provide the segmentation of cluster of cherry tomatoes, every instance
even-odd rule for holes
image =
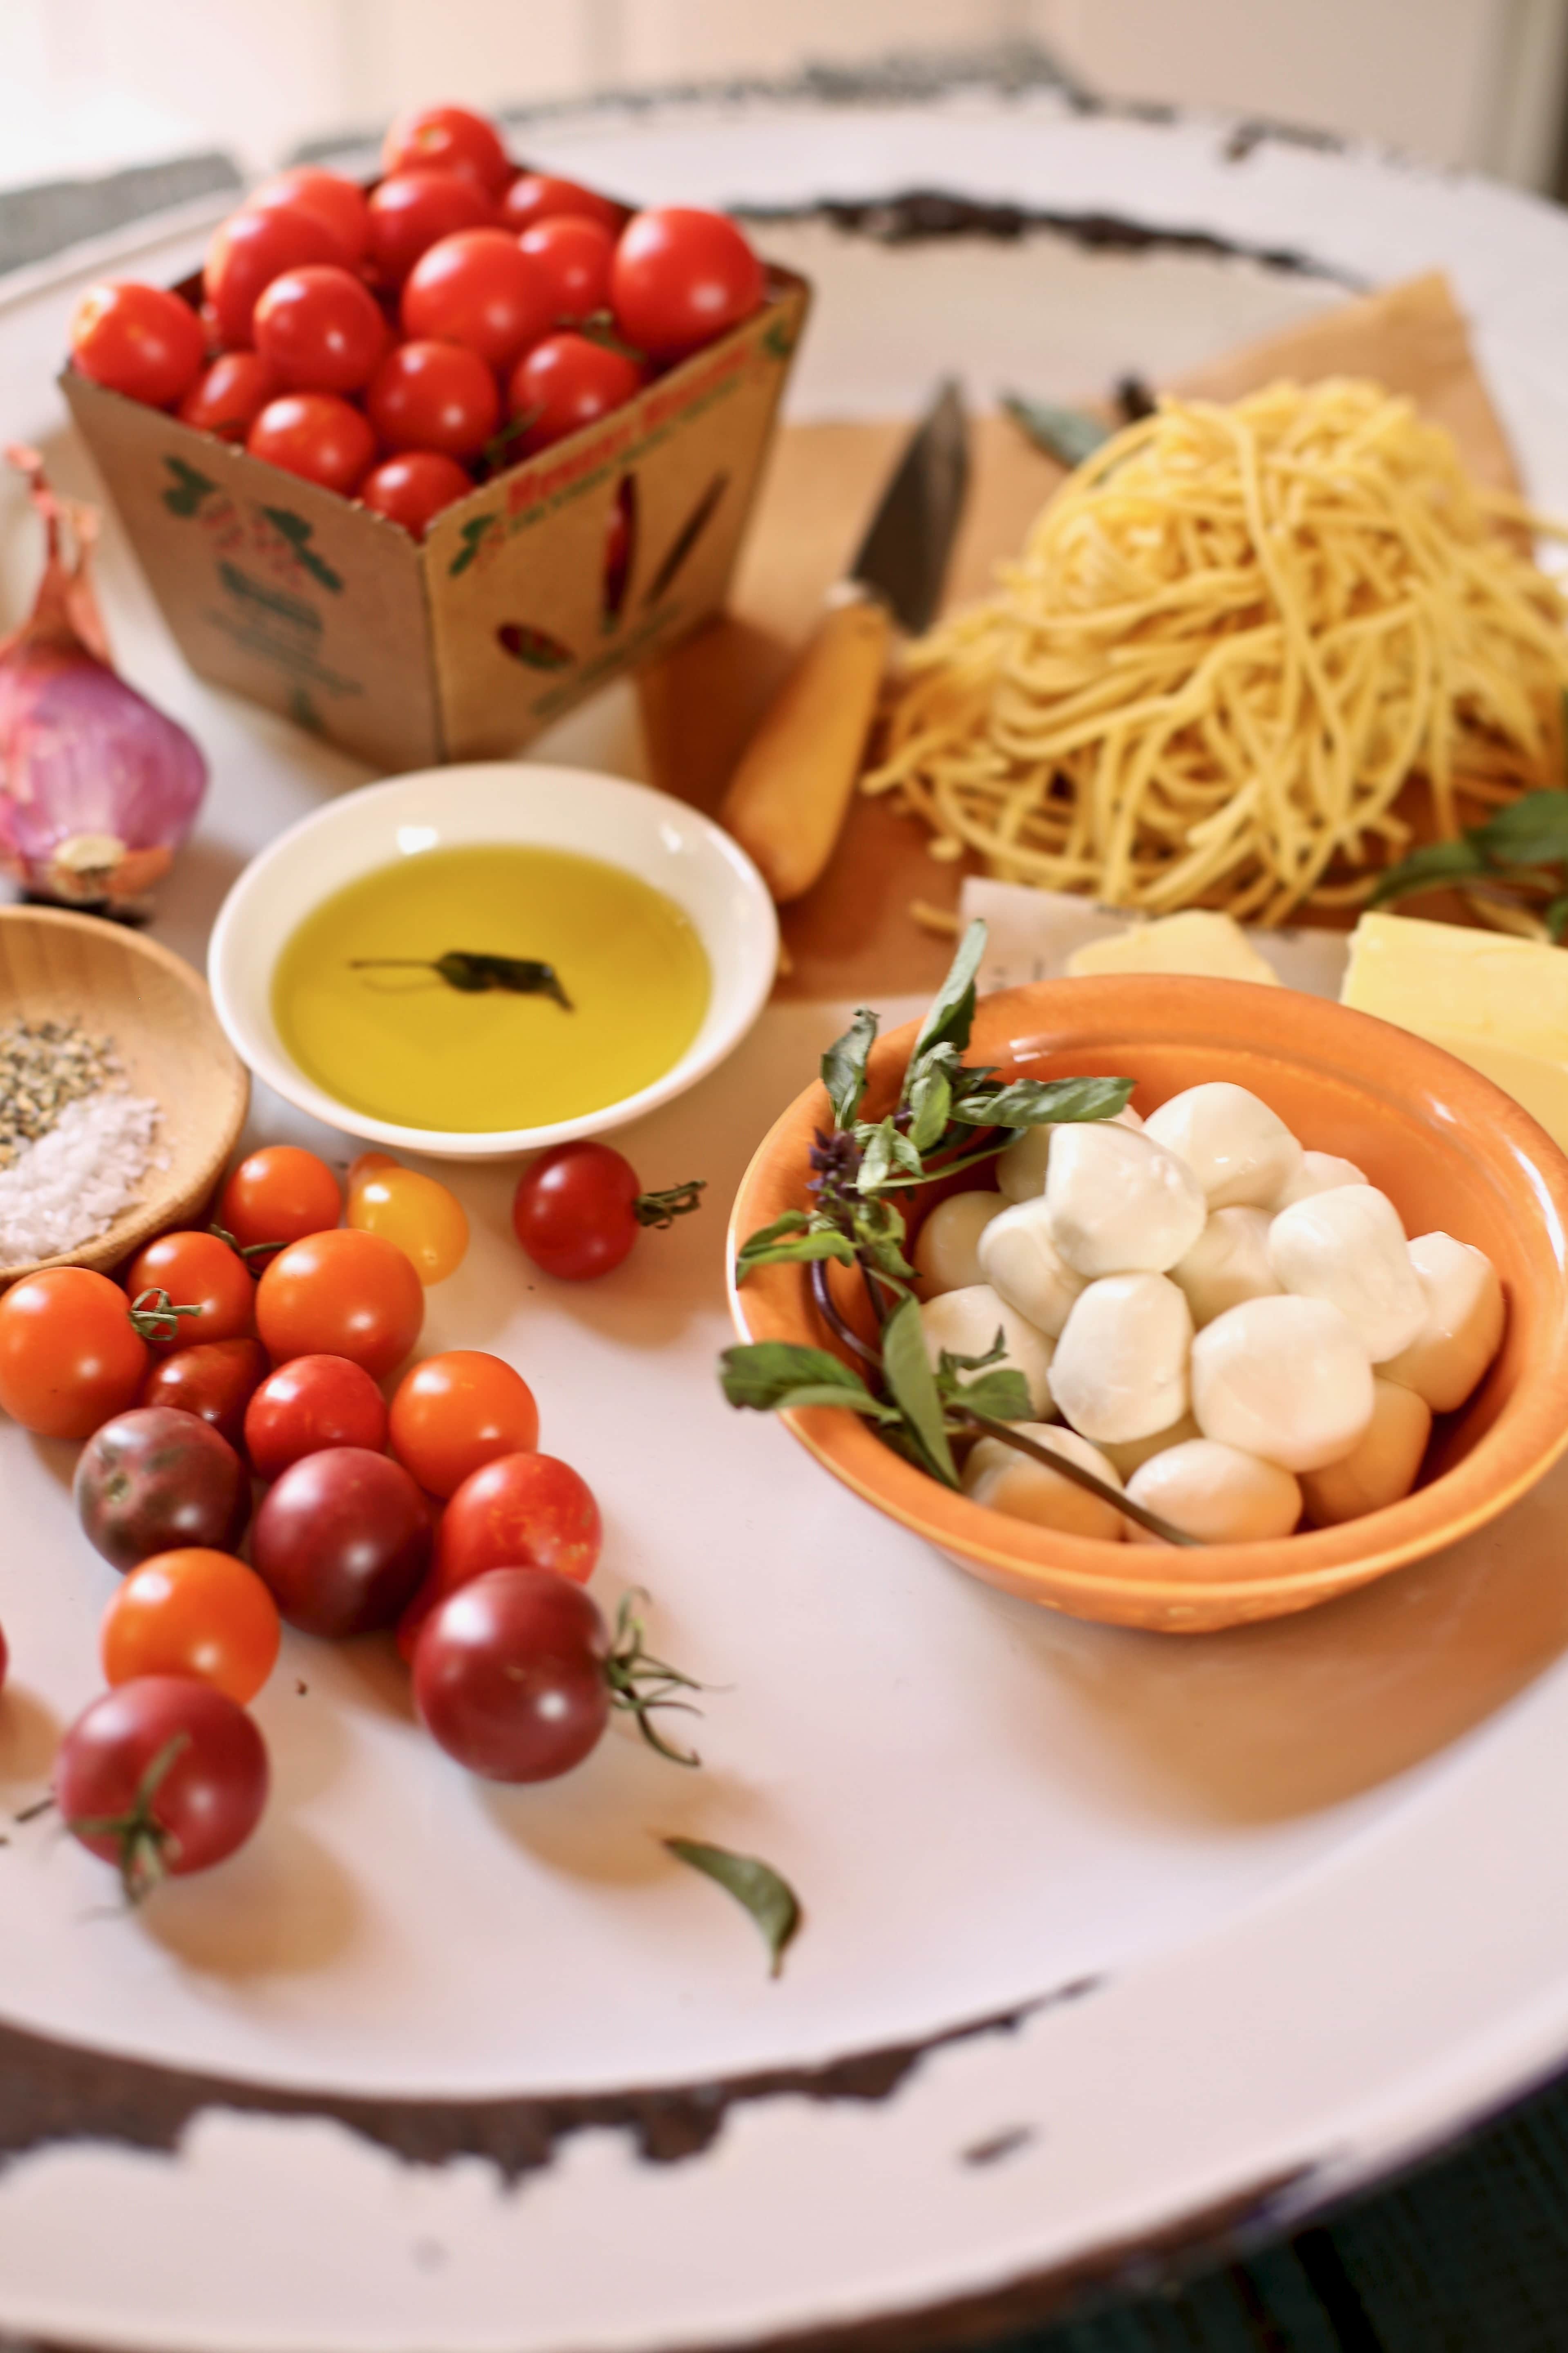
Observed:
[[[582,1761],[621,1706],[661,1753],[694,1762],[665,1742],[651,1718],[688,1681],[647,1653],[630,1599],[612,1631],[584,1588],[599,1559],[602,1523],[593,1492],[572,1466],[538,1450],[539,1412],[530,1386],[506,1360],[481,1350],[453,1350],[418,1361],[384,1395],[424,1325],[424,1285],[449,1275],[468,1248],[467,1219],[446,1187],[379,1154],[351,1167],[346,1204],[334,1172],[312,1154],[284,1145],[252,1153],[228,1176],[211,1229],[168,1232],[138,1252],[119,1280],[69,1266],[28,1276],[0,1298],[0,1408],[37,1435],[84,1440],[73,1481],[78,1519],[93,1546],[124,1576],[102,1619],[100,1653],[108,1688],[65,1736],[53,1788],[64,1820],[88,1848],[117,1864],[132,1900],[166,1874],[201,1871],[237,1850],[260,1820],[268,1783],[268,1752],[247,1707],[272,1672],[283,1622],[329,1641],[390,1628],[411,1671],[416,1711],[441,1746],[474,1772],[507,1781],[551,1779]],[[531,1164],[518,1185],[513,1222],[535,1262],[572,1280],[620,1263],[640,1229],[696,1205],[697,1186],[646,1196],[620,1154],[587,1143],[560,1147]]]
[[[245,446],[255,455],[373,508],[419,535],[435,514],[472,489],[478,472],[544,448],[623,404],[659,368],[679,361],[752,313],[763,300],[763,269],[742,232],[721,214],[673,206],[637,213],[562,178],[517,170],[492,123],[458,106],[434,106],[401,117],[385,136],[382,177],[369,191],[329,170],[302,166],[269,180],[216,230],[206,258],[201,314],[177,293],[139,283],[104,283],[86,294],[72,322],[72,363],[94,380]]]

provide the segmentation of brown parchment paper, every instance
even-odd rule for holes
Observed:
[[[824,593],[844,573],[909,428],[909,420],[792,426],[779,435],[726,615],[638,681],[650,773],[665,788],[712,810],[755,721],[817,619]],[[1282,376],[1363,375],[1411,396],[1424,414],[1452,432],[1472,473],[1492,487],[1518,488],[1518,471],[1446,278],[1437,272],[1353,301],[1301,325],[1219,356],[1169,386],[1185,395],[1230,400]],[[857,797],[832,866],[812,893],[782,913],[788,962],[778,993],[814,999],[934,987],[951,959],[951,940],[923,930],[910,913],[911,902],[952,909],[967,865],[932,860],[925,830],[879,801]],[[1012,555],[1062,472],[1003,417],[983,416],[972,422],[972,488],[948,580],[947,609],[985,592],[994,563]]]

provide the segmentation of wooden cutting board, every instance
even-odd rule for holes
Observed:
[[[778,435],[725,616],[640,677],[639,694],[649,774],[661,786],[712,812],[748,737],[818,616],[825,593],[844,573],[910,427],[907,420],[785,426]],[[1205,364],[1170,387],[1189,396],[1232,399],[1285,375],[1306,381],[1335,375],[1369,376],[1414,398],[1425,415],[1451,430],[1473,474],[1497,487],[1518,487],[1516,466],[1446,279],[1435,274],[1363,299]],[[832,998],[933,987],[951,960],[952,937],[917,921],[915,905],[952,912],[969,862],[933,860],[925,830],[879,800],[857,797],[832,866],[813,892],[781,913],[787,959],[778,995]],[[995,564],[1012,557],[1064,470],[1033,447],[1007,417],[986,414],[972,420],[972,486],[948,577],[946,610],[985,593]]]

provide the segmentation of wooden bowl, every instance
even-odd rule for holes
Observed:
[[[1495,1517],[1531,1486],[1568,1446],[1568,1158],[1512,1099],[1450,1055],[1390,1025],[1310,996],[1223,980],[1127,976],[1056,981],[1000,993],[981,1002],[968,1058],[1020,1076],[1131,1075],[1141,1113],[1202,1081],[1227,1080],[1252,1089],[1311,1147],[1352,1158],[1394,1202],[1411,1236],[1439,1228],[1486,1250],[1499,1270],[1509,1308],[1504,1345],[1480,1388],[1459,1414],[1439,1418],[1421,1486],[1399,1503],[1355,1521],[1273,1542],[1168,1549],[1074,1537],[1006,1517],[947,1489],[889,1451],[856,1415],[816,1409],[785,1416],[797,1439],[843,1483],[984,1580],[1078,1617],[1163,1630],[1204,1631],[1300,1610],[1439,1549]],[[825,1092],[817,1085],[798,1098],[766,1137],[744,1176],[731,1220],[730,1249],[787,1209],[806,1204],[807,1152],[815,1127],[830,1122]],[[800,1266],[765,1268],[730,1297],[742,1336],[833,1346]],[[910,1023],[879,1041],[871,1058],[867,1116],[879,1118],[892,1106],[918,1025]]]
[[[193,1217],[205,1206],[239,1135],[248,1105],[249,1076],[218,1026],[205,984],[195,970],[165,948],[119,924],[75,913],[12,905],[0,907],[0,1018],[76,1019],[89,1033],[111,1038],[132,1092],[154,1098],[163,1109],[153,1155],[167,1165],[149,1167],[141,1195],[100,1236],[75,1250],[34,1262],[0,1264],[0,1289],[43,1266],[75,1265],[108,1270],[157,1233]]]

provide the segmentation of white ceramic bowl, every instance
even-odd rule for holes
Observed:
[[[648,786],[594,772],[525,763],[486,763],[421,771],[349,793],[293,826],[254,859],[227,894],[211,937],[208,973],[216,1011],[232,1044],[251,1071],[288,1101],[335,1127],[386,1146],[447,1158],[498,1158],[618,1127],[682,1093],[729,1054],[751,1028],[769,995],[777,965],[778,928],[773,903],[755,867],[730,837],[697,810]],[[628,871],[666,893],[693,922],[710,960],[712,993],[699,1032],[680,1059],[652,1084],[586,1115],[535,1127],[472,1133],[426,1129],[382,1121],[342,1103],[310,1079],[285,1049],[272,1016],[271,982],[283,944],[304,916],[331,892],[402,856],[475,843],[527,844],[590,855]]]

